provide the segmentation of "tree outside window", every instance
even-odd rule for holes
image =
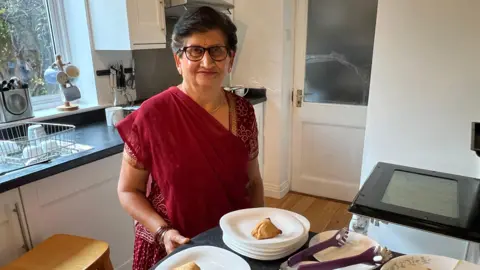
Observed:
[[[55,60],[54,50],[55,51],[49,14],[47,5],[45,0],[0,0],[0,80],[8,80],[12,77],[17,77],[28,84],[31,97],[58,94],[59,90],[57,85],[47,84],[44,80],[44,72]]]

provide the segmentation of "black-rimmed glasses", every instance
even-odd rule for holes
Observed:
[[[206,48],[205,47],[197,46],[187,46],[179,50],[179,52],[183,52],[190,61],[199,61],[203,58],[206,51],[208,51],[208,53],[212,60],[217,61],[222,61],[226,59],[228,55],[228,48],[225,46],[214,46]]]

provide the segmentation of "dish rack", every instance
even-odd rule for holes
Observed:
[[[27,122],[11,126],[0,129],[0,163],[27,166],[47,161],[60,156],[75,153],[75,126],[62,124],[36,123]],[[41,125],[44,131],[41,136],[34,139],[29,139],[28,132],[30,125]]]

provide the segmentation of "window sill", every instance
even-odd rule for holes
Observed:
[[[65,116],[77,114],[94,110],[99,109],[110,107],[112,105],[103,105],[83,104],[79,104],[80,108],[74,111],[60,111],[55,108],[52,108],[34,111],[34,117],[25,119],[18,121],[0,124],[0,128],[14,125],[19,123],[30,122],[35,122],[46,121],[57,118]]]
[[[52,108],[34,111],[34,117],[29,119],[24,119],[27,121],[31,121],[35,122],[40,121],[44,121],[64,116],[77,114],[103,108],[109,107],[110,106],[103,105],[83,104],[79,104],[79,109],[74,111],[60,111],[55,108]]]

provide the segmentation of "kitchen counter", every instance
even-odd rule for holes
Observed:
[[[54,159],[48,163],[35,165],[4,175],[0,177],[0,193],[4,192],[47,177],[108,157],[123,151],[123,142],[115,128],[109,127],[103,122],[97,122],[92,124],[77,126],[75,133],[77,143],[92,146],[92,149],[67,156]]]
[[[107,127],[105,120],[105,111],[102,109],[92,111],[64,117],[48,121],[50,123],[72,124],[76,126],[75,137],[76,135],[76,143],[91,146],[93,149],[70,155],[53,159],[50,163],[39,164],[0,176],[0,193],[16,188],[21,186],[65,171],[108,157],[122,152],[124,144],[116,129],[112,127]],[[253,95],[245,97],[254,105],[266,101],[265,93],[261,94],[256,93]],[[8,166],[1,166],[0,172],[8,170]]]
[[[213,246],[225,249],[231,252],[234,252],[225,245],[222,239],[223,233],[220,227],[216,227],[198,235],[190,240],[191,242],[178,248],[168,256],[171,256],[186,249],[196,246],[206,245]],[[243,256],[239,255],[249,264],[252,270],[278,270],[281,263],[287,260],[289,256],[278,260],[270,261],[263,261],[251,259]],[[165,258],[149,270],[153,270],[161,264],[167,258]],[[317,234],[309,231],[309,240]],[[403,255],[398,253],[393,253],[394,257],[397,257]],[[302,250],[308,247],[308,242],[301,248]],[[379,267],[374,269],[381,269]],[[315,260],[313,257],[311,260]]]

